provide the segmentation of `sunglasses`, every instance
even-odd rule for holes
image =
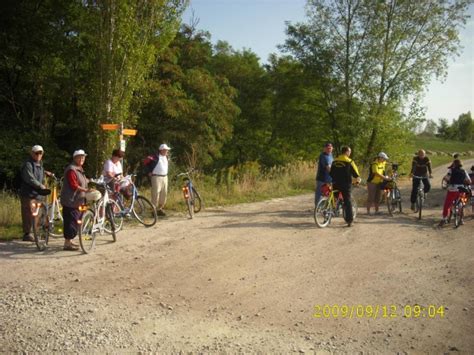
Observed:
[[[44,153],[40,151],[38,152],[33,153],[36,155],[41,155]]]

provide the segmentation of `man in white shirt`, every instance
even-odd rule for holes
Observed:
[[[163,210],[166,202],[167,195],[168,179],[168,153],[171,148],[165,144],[160,144],[159,150],[158,159],[155,166],[150,174],[151,178],[152,187],[151,191],[152,195],[152,201],[153,205],[157,207],[157,216],[166,216]]]

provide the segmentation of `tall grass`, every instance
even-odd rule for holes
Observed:
[[[260,201],[271,198],[294,195],[314,190],[315,172],[314,163],[298,162],[284,167],[275,167],[261,173],[258,163],[248,163],[242,166],[225,169],[213,175],[204,175],[198,174],[193,177],[193,183],[201,196],[206,207],[221,206],[239,203]],[[166,209],[178,211],[185,209],[182,193],[182,182],[178,181],[170,184]]]
[[[6,191],[0,191],[0,239],[11,239],[14,237],[21,237],[21,212],[20,201],[18,197],[13,194]]]

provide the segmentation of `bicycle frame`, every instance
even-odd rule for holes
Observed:
[[[51,177],[53,178],[53,182],[51,190],[49,206],[48,211],[48,215],[49,223],[51,227],[50,234],[57,237],[61,233],[53,233],[53,229],[55,229],[54,224],[54,220],[59,220],[61,227],[58,231],[62,232],[63,216],[62,218],[61,207],[60,202],[58,198],[58,187],[60,184],[59,178],[58,180],[54,174]]]
[[[138,191],[135,184],[133,183],[132,178],[135,175],[127,175],[127,176],[123,178],[123,180],[127,180],[130,184],[132,187],[132,194],[131,199],[130,206],[126,207],[124,199],[125,197],[120,191],[120,190],[112,192],[115,200],[119,205],[121,209],[120,213],[122,216],[126,216],[131,214],[135,204],[136,199],[138,195]]]

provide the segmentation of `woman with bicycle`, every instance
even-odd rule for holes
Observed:
[[[438,226],[443,227],[447,222],[449,212],[453,202],[455,200],[459,197],[460,193],[459,188],[460,187],[471,184],[471,180],[467,172],[462,168],[462,164],[461,160],[457,159],[453,161],[453,162],[446,175],[443,179],[448,182],[448,187],[443,209],[443,217]]]
[[[85,175],[83,168],[86,156],[87,155],[82,149],[73,152],[73,161],[66,169],[64,175],[64,182],[62,187],[60,200],[63,207],[63,228],[65,240],[63,250],[75,251],[80,247],[72,241],[77,235],[79,226],[77,221],[81,220],[82,213],[78,208],[83,205],[85,200],[94,200],[100,198],[101,194],[96,190],[92,190],[88,188],[88,180]]]
[[[384,152],[380,152],[372,163],[370,169],[369,176],[367,180],[368,199],[367,200],[367,214],[370,215],[370,211],[372,206],[374,206],[375,214],[379,214],[379,204],[381,196],[382,185],[385,181],[389,181],[391,179],[385,175],[386,163],[389,158]]]

